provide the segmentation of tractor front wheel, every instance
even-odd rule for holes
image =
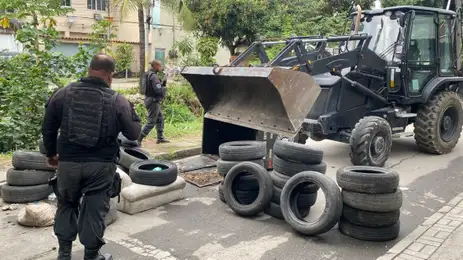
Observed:
[[[350,140],[350,154],[352,165],[358,165],[383,167],[389,156],[392,144],[392,131],[388,122],[383,118],[375,116],[368,116],[363,118],[356,124],[354,129],[352,132]]]
[[[451,152],[456,145],[461,135],[463,120],[463,108],[459,97],[457,93],[449,91],[442,91],[431,98],[428,103],[422,106],[418,111],[416,120],[414,126],[415,141],[420,151],[432,154],[445,154]]]

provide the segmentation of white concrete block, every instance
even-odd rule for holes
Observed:
[[[183,199],[184,195],[183,189],[178,189],[170,191],[165,193],[156,195],[155,196],[147,197],[137,201],[129,201],[121,197],[121,201],[118,205],[118,210],[125,213],[132,215],[148,210],[153,209],[171,202]]]
[[[121,169],[118,166],[117,169],[117,174],[118,172],[122,180],[122,189],[131,185],[132,183],[132,181],[129,175]]]
[[[120,201],[118,205],[118,210],[125,213],[133,215],[134,214],[161,206],[174,201],[183,199],[184,195],[183,189],[186,185],[185,180],[181,177],[177,177],[176,181],[170,185],[162,186],[154,186],[142,185],[134,183],[122,189]]]
[[[176,181],[169,185],[163,186],[152,186],[144,185],[133,183],[127,187],[122,189],[121,193],[121,197],[128,201],[133,202],[158,195],[160,195],[173,190],[182,189],[186,186],[185,180],[181,177],[177,177]]]

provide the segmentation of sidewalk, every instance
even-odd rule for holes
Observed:
[[[463,193],[461,193],[424,222],[405,238],[400,241],[383,256],[376,260],[458,260],[463,259],[463,225]]]

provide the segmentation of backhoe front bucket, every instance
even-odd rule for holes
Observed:
[[[211,119],[272,133],[287,135],[293,135],[297,133],[307,115],[314,104],[321,90],[310,75],[305,73],[277,67],[230,67],[216,68],[208,67],[185,67],[181,73],[184,78],[189,81],[205,111],[205,118]]]

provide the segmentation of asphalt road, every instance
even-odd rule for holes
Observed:
[[[284,221],[262,214],[254,218],[239,217],[218,199],[217,186],[200,189],[188,185],[186,190],[187,198],[160,208],[131,216],[120,213],[117,221],[109,227],[106,234],[107,244],[102,250],[113,253],[114,259],[121,259],[206,260],[271,260],[275,259],[288,260],[314,259],[351,260],[373,260],[385,253],[389,248],[412,231],[422,222],[463,190],[463,178],[462,141],[451,154],[439,156],[418,153],[412,136],[394,140],[392,153],[386,167],[392,168],[399,172],[401,178],[400,185],[404,195],[404,200],[401,212],[401,232],[398,240],[382,243],[375,243],[356,240],[343,235],[335,228],[329,232],[317,237],[308,237],[297,234]],[[17,245],[12,241],[0,246],[1,259],[19,259],[5,254],[5,250],[18,253],[22,259],[55,259],[56,252],[49,249],[56,244],[50,229],[41,233],[37,230],[37,241],[26,235],[22,241],[29,240],[30,245],[36,252]],[[325,161],[328,165],[327,176],[335,180],[336,170],[340,167],[350,165],[347,145],[328,141],[316,142],[311,141],[307,143],[325,151]],[[311,210],[310,217],[316,217],[324,206],[322,195],[315,207]],[[4,240],[22,240],[14,236],[21,233],[2,230]],[[82,259],[83,252],[81,247],[75,247],[75,259]]]

